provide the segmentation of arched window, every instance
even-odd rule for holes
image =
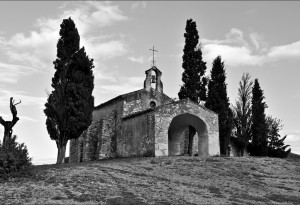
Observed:
[[[156,103],[153,101],[151,101],[150,104],[150,108],[154,109],[156,107]]]

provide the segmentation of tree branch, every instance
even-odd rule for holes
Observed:
[[[0,124],[4,126],[5,128],[7,124],[7,122],[5,120],[4,121],[1,115],[0,118]]]

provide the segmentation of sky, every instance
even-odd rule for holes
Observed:
[[[47,97],[46,91],[52,91],[51,80],[54,74],[53,62],[56,58],[56,45],[59,38],[60,23],[70,16],[74,21],[80,36],[80,47],[84,46],[89,57],[94,59],[95,87],[93,93],[95,100],[95,106],[119,95],[143,88],[146,70],[151,66],[152,54],[150,50],[153,46],[159,51],[155,54],[156,65],[162,72],[162,79],[164,86],[164,93],[173,98],[177,97],[181,85],[182,59],[186,21],[191,18],[196,22],[200,38],[201,48],[207,67],[206,75],[210,75],[213,60],[220,54],[226,69],[227,91],[230,103],[234,104],[237,99],[239,82],[244,72],[249,72],[252,80],[257,78],[263,91],[267,105],[266,114],[282,120],[283,128],[281,132],[282,136],[287,135],[285,143],[291,145],[292,152],[300,154],[299,102],[300,98],[300,31],[299,27],[300,11],[300,2],[292,1],[250,1],[246,2],[228,1],[138,1],[107,2],[101,1],[65,1],[0,1],[0,115],[6,120],[12,119],[9,107],[9,98],[13,96],[16,101],[23,101],[17,107],[19,119],[12,132],[18,136],[18,142],[25,143],[34,164],[55,163],[57,152],[56,143],[50,139],[46,129],[44,107]],[[4,133],[1,125],[0,133]]]

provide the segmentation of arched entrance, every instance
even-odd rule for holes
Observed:
[[[185,154],[193,155],[197,153],[201,157],[206,157],[208,154],[208,136],[207,127],[204,121],[198,117],[188,113],[180,114],[173,118],[170,124],[168,131],[168,145],[169,155],[172,156],[184,155]]]

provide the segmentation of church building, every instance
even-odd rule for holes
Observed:
[[[218,115],[214,112],[199,104],[193,102],[188,98],[176,101],[166,95],[163,91],[163,84],[161,80],[162,73],[154,64],[151,68],[145,71],[146,75],[143,88],[126,94],[120,95],[95,107],[93,113],[92,125],[77,139],[72,139],[70,143],[70,153],[69,158],[70,162],[78,162],[118,157],[151,157],[185,155],[185,154],[197,156],[204,158],[210,156],[220,154],[219,141]],[[189,127],[191,126],[197,131],[193,137],[189,136]]]

